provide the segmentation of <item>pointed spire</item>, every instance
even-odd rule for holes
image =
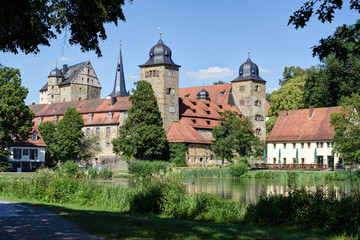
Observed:
[[[116,97],[129,96],[128,92],[127,92],[125,84],[125,80],[123,66],[121,50],[121,41],[120,43],[120,50],[117,65],[115,80],[113,92],[108,96],[112,97]]]

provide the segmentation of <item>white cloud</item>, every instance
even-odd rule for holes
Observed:
[[[59,57],[57,60],[60,62],[67,62],[74,61],[74,59],[68,57],[62,56],[63,57]]]
[[[267,88],[267,92],[266,90],[267,93],[272,93],[274,91],[278,90],[278,88]]]
[[[138,80],[139,78],[139,76],[134,73],[127,73],[126,76],[127,80],[128,79]]]
[[[187,72],[185,73],[185,77],[194,78],[192,79],[201,80],[207,80],[205,79],[212,80],[220,80],[229,77],[233,77],[235,72],[227,68],[221,68],[217,66],[213,66],[215,67],[210,67],[207,69],[200,69],[199,71],[195,72]]]
[[[275,74],[271,71],[260,67],[259,70],[260,73],[265,74]]]

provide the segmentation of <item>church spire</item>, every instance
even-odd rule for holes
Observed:
[[[115,81],[113,92],[108,96],[113,97],[118,97],[129,96],[128,92],[126,90],[124,73],[123,66],[121,50],[121,42],[120,44],[120,50],[118,59],[116,72]]]

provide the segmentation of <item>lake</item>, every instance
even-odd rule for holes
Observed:
[[[286,180],[251,179],[242,179],[220,178],[185,178],[180,181],[188,183],[195,183],[193,184],[184,184],[185,191],[190,194],[204,192],[216,194],[226,199],[231,199],[238,201],[250,203],[251,202],[257,202],[261,194],[265,193],[270,194],[277,193],[286,194],[288,189]],[[334,190],[338,197],[349,192],[355,188],[359,189],[360,182],[338,181],[326,182],[328,183],[311,181],[312,182],[298,182],[298,187],[302,186],[306,186],[312,191],[316,191],[316,187],[322,187],[326,190]],[[132,179],[128,178],[115,178],[112,180],[100,180],[100,182],[107,182],[115,184],[120,184],[127,187],[133,187],[135,186]]]

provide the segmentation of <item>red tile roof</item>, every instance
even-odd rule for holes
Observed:
[[[228,104],[229,102],[230,93],[232,86],[231,82],[227,84],[213,85],[205,86],[205,90],[209,92],[209,97],[212,102],[214,102],[224,104],[224,103]],[[200,87],[195,87],[183,88],[179,89],[179,97],[183,99],[196,99],[197,97],[197,93],[202,90],[202,86],[198,86]]]
[[[314,112],[311,118],[309,118],[309,109],[305,109],[282,111],[279,116],[267,140],[268,142],[275,141],[273,142],[282,141],[306,141],[327,140],[331,140],[335,132],[330,125],[330,115],[335,112],[340,112],[340,107],[329,107],[327,108],[314,108]]]
[[[56,116],[63,115],[67,109],[67,108],[71,107],[76,109],[80,114],[85,113],[113,112],[116,111],[126,111],[131,107],[131,103],[128,99],[128,97],[116,97],[116,102],[113,106],[111,99],[94,99],[78,101],[65,102],[61,102],[49,104],[44,104],[30,105],[29,108],[34,112],[36,117],[41,116]]]
[[[184,124],[180,122],[173,122],[171,125],[169,130],[167,134],[167,138],[168,142],[180,142],[189,143],[208,144],[213,144],[212,142],[208,140],[204,137],[192,127],[189,125]]]
[[[17,146],[35,147],[45,147],[46,145],[38,129],[37,128],[37,123],[36,125],[34,121],[34,125],[31,131],[31,135],[35,130],[38,134],[38,139],[37,141],[33,141],[30,134],[28,141],[15,141],[14,145]]]

